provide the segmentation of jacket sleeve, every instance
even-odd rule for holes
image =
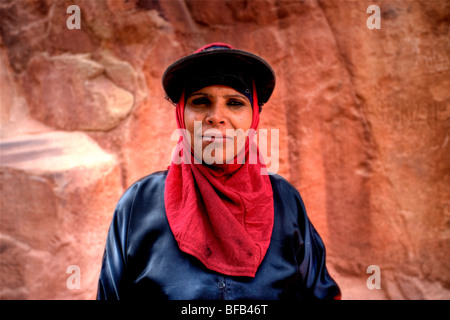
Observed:
[[[300,295],[304,298],[313,300],[318,299],[324,300],[325,299],[330,300],[332,299],[339,300],[341,296],[340,288],[330,275],[326,267],[326,252],[324,244],[321,238],[306,214],[306,209],[299,194],[299,225],[303,238],[303,243],[300,248],[298,255],[298,265],[299,271],[303,278]]]
[[[127,231],[133,203],[135,191],[135,186],[126,191],[119,201],[116,207],[110,227],[108,232],[98,284],[97,296],[97,300],[116,300],[120,299],[125,286],[127,258]]]

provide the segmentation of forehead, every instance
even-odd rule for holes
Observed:
[[[200,89],[192,93],[190,96],[197,95],[219,96],[228,95],[233,95],[245,97],[242,94],[233,88],[228,86],[222,85],[210,85],[212,86],[207,86]]]

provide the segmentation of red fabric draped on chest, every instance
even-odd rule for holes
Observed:
[[[253,143],[253,134],[257,128],[259,121],[257,96],[254,86],[253,103],[253,121],[245,147],[245,162],[234,159],[234,163],[217,165],[196,164],[194,160],[194,154],[181,137],[178,143],[191,161],[181,161],[180,165],[173,161],[170,166],[165,188],[165,208],[170,227],[178,244],[180,250],[197,258],[209,269],[226,275],[254,277],[269,247],[274,219],[273,196],[271,184],[267,174],[262,174],[266,169],[265,165],[260,159],[257,147]],[[177,126],[184,130],[184,110],[185,100],[183,95],[176,107]],[[256,151],[255,161],[249,161],[250,150]]]

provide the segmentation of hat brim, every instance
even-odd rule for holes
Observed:
[[[184,57],[176,61],[167,68],[162,78],[162,85],[169,99],[175,103],[179,101],[183,90],[187,81],[194,75],[199,72],[199,68],[209,68],[213,65],[220,65],[222,68],[227,65],[234,66],[240,64],[250,72],[254,80],[258,97],[258,103],[263,104],[267,102],[272,94],[275,86],[275,73],[269,64],[262,58],[252,53],[236,49],[214,49],[216,50],[204,51]]]

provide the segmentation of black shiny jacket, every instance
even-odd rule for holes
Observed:
[[[308,218],[301,198],[297,190],[279,175],[270,175],[273,190],[275,218],[271,242],[265,257],[254,278],[229,276],[206,269],[202,263],[195,258],[180,251],[169,226],[164,207],[164,195],[165,181],[168,170],[152,174],[136,182],[124,194],[118,204],[109,231],[98,286],[97,299],[149,299],[202,300],[212,299],[229,300],[243,299],[248,300],[308,299],[332,299],[340,296],[339,288],[326,269],[324,244]]]

